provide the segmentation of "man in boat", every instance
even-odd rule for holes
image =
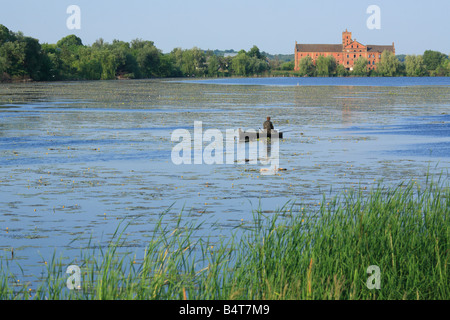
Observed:
[[[272,121],[271,123],[271,118],[269,117],[267,117],[267,119],[263,124],[263,129],[269,134],[272,132],[270,131],[274,129],[274,127]]]

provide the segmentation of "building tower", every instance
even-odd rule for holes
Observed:
[[[342,34],[342,41],[343,47],[344,47],[351,43],[352,41],[352,33],[347,31],[347,28]]]

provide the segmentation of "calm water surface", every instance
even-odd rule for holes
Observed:
[[[422,184],[427,173],[440,174],[447,180],[450,157],[450,83],[448,78],[347,78],[343,79],[258,78],[178,81],[166,80],[67,82],[0,85],[0,252],[7,260],[14,247],[14,260],[9,263],[13,272],[21,273],[15,262],[25,270],[23,276],[31,279],[43,270],[43,262],[55,252],[71,262],[88,242],[105,246],[122,219],[132,224],[126,229],[128,251],[142,252],[152,234],[154,224],[161,216],[169,227],[182,211],[186,220],[205,222],[196,233],[197,237],[216,236],[226,238],[239,235],[252,220],[252,211],[259,208],[267,214],[272,214],[290,200],[294,210],[320,205],[323,193],[334,195],[352,188],[369,189],[382,181],[389,186],[412,179]],[[259,129],[267,116],[271,116],[276,128],[284,132],[284,139],[279,142],[279,166],[286,169],[274,175],[261,175],[262,164],[243,162],[216,165],[174,165],[171,160],[171,150],[176,143],[170,140],[175,129],[186,129],[193,133],[194,121],[202,121],[204,129]]]

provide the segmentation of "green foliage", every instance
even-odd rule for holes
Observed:
[[[210,56],[209,56],[206,63],[207,63],[208,73],[211,76],[218,76],[220,67],[219,59],[217,56],[213,55],[212,55]]]
[[[281,70],[290,71],[294,70],[295,65],[295,61],[288,61],[290,62],[285,62],[281,64],[280,68]]]
[[[336,75],[341,77],[346,76],[350,75],[349,74],[348,70],[341,64],[338,64],[336,68]]]
[[[336,73],[337,64],[335,58],[331,56],[326,57],[322,56],[319,56],[316,61],[316,70],[317,76],[334,76]]]
[[[319,56],[315,62],[308,56],[299,61],[299,72],[294,72],[294,55],[271,55],[261,51],[255,44],[249,51],[241,50],[237,53],[233,50],[210,50],[206,51],[196,47],[189,49],[176,48],[165,54],[155,46],[154,42],[138,39],[127,42],[116,40],[108,44],[101,37],[91,45],[84,45],[81,39],[74,34],[63,37],[55,44],[40,44],[38,40],[24,35],[20,32],[12,32],[6,27],[0,24],[0,81],[19,80],[102,80],[122,78],[189,77],[248,76],[270,74],[309,76],[347,76],[351,74],[361,76],[373,75],[386,76],[450,76],[450,64],[448,56],[437,51],[427,50],[422,56],[400,55],[396,56],[390,52],[384,51],[375,71],[368,72],[366,60],[358,59],[351,73],[333,58]],[[237,54],[224,56],[229,53]]]
[[[248,55],[249,57],[253,57],[257,59],[265,59],[265,55],[264,57],[260,52],[259,48],[255,45],[249,50]]]
[[[132,45],[132,49],[135,54],[137,63],[141,72],[141,76],[145,78],[157,77],[160,63],[160,56],[161,52],[154,46],[153,42],[149,41],[133,40]]]
[[[164,77],[175,77],[180,76],[179,70],[176,69],[175,66],[174,58],[170,55],[160,55],[160,59],[159,72],[158,71],[159,76]]]
[[[436,70],[436,73],[434,73],[438,76],[450,76],[450,60],[448,59],[444,59],[446,60],[443,60]]]
[[[400,62],[391,51],[384,51],[381,56],[381,59],[377,66],[377,72],[382,76],[387,76],[391,77],[397,75],[398,69],[399,71]]]
[[[407,55],[405,59],[406,75],[412,77],[418,76],[422,76],[426,75],[427,70],[426,69],[424,61],[423,56],[419,55],[418,56],[414,55]]]
[[[299,71],[300,75],[305,76],[314,76],[315,74],[316,68],[310,56],[305,56],[307,57],[303,57],[299,62]]]
[[[369,74],[368,65],[368,61],[367,59],[363,57],[359,57],[356,61],[354,66],[353,69],[352,74],[358,76],[366,76]]]
[[[83,46],[82,41],[80,38],[72,34],[63,38],[56,43],[57,47],[62,48],[67,48],[71,50],[76,50],[77,47],[82,46]]]
[[[247,76],[248,71],[249,59],[245,52],[240,52],[238,55],[233,58],[232,63],[232,69],[234,73],[235,74],[241,76]]]
[[[101,62],[95,52],[88,48],[83,48],[79,53],[79,59],[73,62],[73,65],[77,71],[78,75],[82,78],[88,80],[101,79],[102,73],[102,66]]]
[[[426,50],[423,55],[424,64],[425,64],[427,70],[430,71],[434,71],[442,64],[444,60],[448,59],[448,57],[444,54],[437,51],[427,50]]]
[[[2,45],[7,42],[12,42],[16,40],[16,38],[15,34],[8,29],[8,28],[3,25],[0,25],[0,45]]]
[[[41,75],[41,65],[43,61],[43,57],[41,51],[41,46],[37,40],[33,38],[24,36],[20,33],[15,34],[10,32],[6,27],[0,25],[0,39],[1,47],[0,46],[1,65],[0,70],[16,78],[25,78],[29,77],[38,80],[45,80],[45,75]]]
[[[269,65],[267,61],[265,56],[260,53],[258,47],[254,46],[248,52],[241,50],[231,61],[231,68],[234,74],[240,76],[248,76],[254,74],[258,75],[263,73],[269,70]]]
[[[402,63],[404,63],[406,59],[407,55],[403,54],[399,54],[401,55],[396,55],[396,58]]]
[[[121,77],[132,78],[138,77],[140,75],[140,71],[138,63],[135,56],[132,54],[131,49],[129,43],[116,40],[113,40],[113,44],[109,47],[111,51],[114,56],[116,63],[116,68],[115,73],[117,77]]]

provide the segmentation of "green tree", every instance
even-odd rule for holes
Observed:
[[[195,47],[191,49],[184,50],[180,48],[176,48],[172,50],[171,54],[170,54],[174,62],[174,71],[184,76],[204,76],[207,72],[206,55],[204,51]]]
[[[316,68],[310,56],[307,56],[300,59],[299,64],[299,73],[304,76],[314,76],[315,74]]]
[[[81,38],[77,37],[77,36],[73,34],[62,38],[56,44],[58,48],[68,48],[73,50],[77,48],[78,47],[83,46]]]
[[[101,80],[108,80],[115,79],[116,77],[116,71],[119,64],[115,56],[111,51],[107,50],[101,50],[98,55],[99,55],[99,60],[101,64]]]
[[[49,44],[45,43],[41,45],[41,50],[44,57],[43,65],[42,67],[43,71],[46,75],[47,80],[63,80],[65,79],[62,74],[62,65],[63,63],[60,56],[60,49],[56,48],[56,44]]]
[[[215,55],[211,55],[207,58],[208,74],[210,76],[215,77],[219,75],[219,71],[220,67],[219,58]]]
[[[406,75],[411,77],[422,76],[426,75],[427,72],[423,58],[423,56],[419,55],[418,56],[414,55],[407,55],[405,58]]]
[[[189,50],[192,52],[192,56],[194,65],[194,72],[196,76],[203,76],[206,74],[207,70],[206,59],[206,55],[204,51],[196,47],[193,48]]]
[[[336,67],[337,67],[335,58],[332,56],[324,57],[326,56],[319,56],[316,60],[316,74],[319,76],[331,76],[335,75],[336,71]]]
[[[348,76],[349,72],[347,70],[344,66],[345,65],[339,64],[338,64],[336,68],[336,75],[341,77],[346,76]]]
[[[43,56],[41,52],[41,47],[37,39],[26,37],[21,33],[18,33],[13,36],[11,36],[0,46],[0,56],[2,56],[2,71],[16,78],[24,78],[29,77],[35,80],[44,80],[45,76],[41,74],[41,67],[43,60]],[[6,32],[3,27],[2,34]]]
[[[138,63],[135,56],[131,52],[130,47],[124,46],[114,46],[110,49],[115,58],[117,65],[116,72],[115,70],[116,75],[123,77],[132,78],[136,78],[140,77],[140,72]]]
[[[219,56],[218,58],[219,62],[219,72],[222,76],[226,76],[232,73],[232,57],[228,56],[227,57],[223,57]]]
[[[294,70],[295,62],[296,61],[288,61],[290,62],[285,62],[281,64],[280,69],[286,71],[290,71]]]
[[[352,73],[353,75],[360,76],[366,76],[369,74],[368,65],[368,61],[367,59],[363,57],[359,57],[356,61],[353,68]]]
[[[249,74],[257,74],[255,75],[261,74],[265,72],[269,69],[269,66],[266,60],[264,59],[259,59],[255,57],[249,57],[247,74],[248,73]]]
[[[0,24],[0,46],[7,42],[12,42],[16,40],[16,38],[15,34],[6,27],[4,25]]]
[[[261,54],[257,46],[253,46],[248,53],[244,50],[240,50],[236,56],[231,59],[231,69],[233,74],[241,76],[245,76],[261,74],[269,70],[270,66],[265,55]]]
[[[319,76],[327,76],[329,75],[328,68],[328,61],[326,57],[321,55],[316,59],[316,74]]]
[[[172,55],[170,54],[163,54],[160,56],[159,75],[162,77],[176,77],[180,76],[180,74],[179,70],[175,67],[175,63]]]
[[[266,57],[262,55],[259,49],[255,44],[249,51],[248,54],[249,57],[253,57],[257,59],[266,59]]]
[[[236,75],[243,76],[247,76],[249,72],[250,58],[243,49],[237,55],[233,57],[232,62],[232,69],[234,74]]]
[[[94,49],[87,47],[82,47],[78,52],[78,59],[75,60],[72,65],[75,69],[76,73],[71,75],[79,79],[90,80],[100,80],[102,76],[102,64],[97,53],[98,51]]]
[[[338,64],[336,60],[333,56],[329,56],[327,57],[328,63],[328,67],[329,75],[331,76],[335,76],[337,71],[337,66]]]
[[[181,62],[181,68],[180,68],[182,72],[185,76],[191,76],[195,75],[195,67],[194,56],[192,50],[184,50],[182,51]]]
[[[25,60],[25,64],[24,68],[26,72],[32,79],[37,80],[41,80],[45,79],[45,75],[41,75],[41,67],[43,60],[43,56],[41,52],[41,46],[38,40],[30,37],[23,37],[20,41],[24,41]]]
[[[386,50],[381,54],[381,59],[377,66],[377,73],[381,75],[382,76],[387,76],[391,77],[396,75],[397,74],[399,70],[400,63],[399,61],[391,51],[386,51]]]
[[[181,69],[183,62],[183,50],[180,48],[174,48],[169,54],[173,63],[174,70],[180,75],[178,76],[184,76],[184,74],[182,70]]]
[[[25,55],[24,44],[18,41],[14,41],[12,42],[7,42],[3,44],[0,48],[0,54],[3,58],[3,71],[11,76],[15,76],[22,77],[26,74],[25,65]]]
[[[72,34],[62,38],[56,44],[57,55],[60,60],[60,71],[61,77],[67,80],[78,79],[79,77],[79,63],[77,62],[80,58],[79,53],[84,47],[80,38]]]
[[[450,76],[450,62],[448,59],[444,59],[440,62],[442,63],[437,67],[435,71],[432,72],[432,75],[437,76]]]
[[[158,76],[159,67],[160,61],[160,51],[154,46],[153,42],[149,41],[143,41],[137,40],[132,43],[132,48],[135,52],[136,61],[137,61],[141,75],[142,77],[146,78]]]
[[[434,71],[439,67],[446,58],[446,55],[440,52],[431,50],[426,50],[423,55],[424,65],[425,63],[426,68],[429,72]]]
[[[445,71],[445,76],[450,76],[450,59],[446,59],[442,64],[443,67]]]

